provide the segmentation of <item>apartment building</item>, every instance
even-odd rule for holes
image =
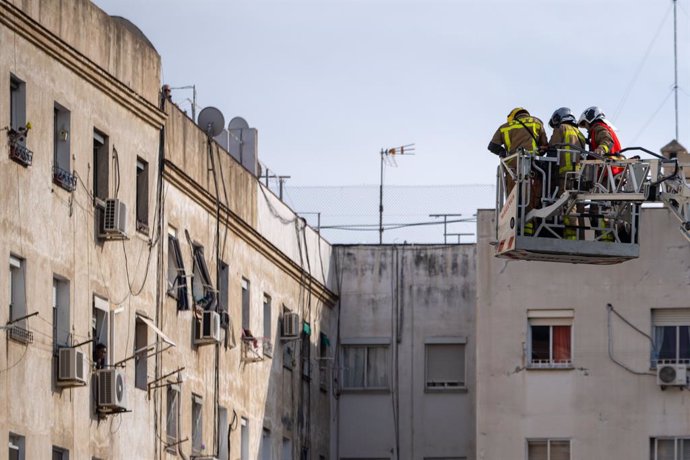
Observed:
[[[477,459],[516,458],[530,460],[609,459],[622,460],[681,460],[690,456],[690,427],[686,368],[690,358],[690,302],[688,295],[690,264],[690,246],[678,230],[678,222],[666,208],[643,208],[640,218],[640,257],[622,264],[607,266],[561,264],[546,262],[509,261],[493,257],[495,234],[494,210],[478,213],[476,338],[477,342],[476,427]]]
[[[127,458],[329,458],[330,366],[319,366],[331,354],[336,298],[331,286],[330,246],[256,180],[256,176],[208,139],[204,133],[160,93],[160,57],[142,32],[127,20],[109,16],[86,0],[68,2],[4,0],[0,2],[0,84],[9,89],[0,93],[0,125],[6,140],[0,173],[0,252],[7,262],[0,280],[0,301],[10,308],[0,310],[0,323],[7,340],[0,341],[0,438],[7,440],[0,458],[106,459]]]
[[[339,351],[335,366],[338,370],[335,433],[338,459],[474,459],[475,343],[474,334],[475,296],[475,245],[335,246],[334,254],[340,297]]]

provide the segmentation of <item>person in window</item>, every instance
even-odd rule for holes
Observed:
[[[107,349],[106,345],[102,343],[98,343],[95,348],[94,353],[94,365],[96,369],[105,369],[107,362]]]

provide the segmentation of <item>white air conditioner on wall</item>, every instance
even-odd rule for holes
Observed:
[[[105,369],[99,370],[97,374],[98,384],[98,410],[101,412],[121,412],[126,410],[126,389],[124,373],[120,369],[114,368]]]
[[[100,236],[106,239],[121,239],[126,238],[126,225],[127,209],[125,204],[118,199],[114,198],[109,198],[105,200],[104,210],[103,208],[102,213],[103,217],[102,220]]]
[[[300,332],[300,319],[298,314],[293,312],[287,312],[283,314],[282,329],[282,337],[287,338],[294,338],[299,336]]]
[[[195,328],[194,343],[198,345],[210,344],[220,342],[220,315],[216,312],[211,310],[202,312],[202,317],[200,321],[198,320],[195,321]]]
[[[85,358],[83,352],[75,348],[61,348],[58,352],[58,374],[57,385],[61,387],[67,387],[82,386],[87,384],[85,372]]]
[[[687,368],[685,364],[657,364],[657,384],[663,386],[687,386]]]

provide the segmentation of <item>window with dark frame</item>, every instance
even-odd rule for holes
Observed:
[[[149,183],[148,162],[140,158],[137,158],[136,167],[136,226],[137,230],[144,233],[148,233],[149,227]]]
[[[10,278],[9,281],[10,296],[9,315],[10,322],[27,315],[25,276],[26,278],[25,264],[25,260],[10,254],[9,267]],[[25,329],[26,320],[21,320],[14,324]]]
[[[135,341],[134,345],[135,365],[135,387],[143,390],[147,390],[148,351],[148,325],[138,318],[135,321]]]
[[[52,460],[69,460],[69,451],[63,448],[55,446],[53,446],[52,449]]]
[[[178,310],[189,310],[187,294],[187,281],[182,254],[176,231],[172,228],[169,228],[168,237],[168,260],[167,279],[168,283],[167,290],[167,294],[177,299],[177,306]]]
[[[250,282],[246,278],[242,278],[241,282],[242,298],[241,296],[242,312],[242,324],[243,334],[246,336],[251,336],[250,307]]]
[[[192,397],[192,454],[200,454],[203,450],[203,400],[200,396],[193,394]]]
[[[76,179],[71,168],[71,161],[70,144],[71,140],[70,125],[70,111],[56,102],[54,105],[53,134],[53,183],[68,191],[74,191],[76,187]]]
[[[216,299],[215,293],[205,259],[203,246],[199,245],[194,245],[193,250],[194,257],[193,264],[192,295],[195,304],[205,310],[209,310],[214,308]]]
[[[179,406],[179,401],[180,389],[178,385],[174,384],[170,384],[167,388],[166,395],[166,438],[168,447],[168,451],[175,453],[177,450],[175,445],[178,440],[178,428]]]
[[[301,351],[300,355],[302,362],[302,377],[306,379],[311,379],[311,351],[310,334],[303,330],[301,334]],[[308,328],[308,323],[304,323],[305,325],[304,329]]]
[[[109,196],[109,173],[110,163],[108,141],[108,136],[94,128],[93,133],[93,195],[95,200],[105,201]]]
[[[10,75],[10,129],[17,131],[21,128],[25,127],[26,123],[26,83],[13,75]]]
[[[10,432],[8,445],[9,449],[9,460],[26,460],[25,457],[26,452],[25,449],[25,437],[14,433]]]
[[[68,280],[55,276],[53,278],[53,345],[55,353],[60,347],[67,347],[71,345],[70,340],[71,335],[70,320],[70,284]]]

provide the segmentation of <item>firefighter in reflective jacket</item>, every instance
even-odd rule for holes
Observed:
[[[565,190],[566,184],[567,173],[574,171],[579,168],[579,155],[576,151],[572,151],[571,147],[575,147],[578,150],[584,150],[586,146],[586,139],[577,126],[577,121],[570,108],[565,107],[561,107],[554,112],[549,122],[549,126],[554,130],[548,143],[551,148],[558,149],[559,155],[558,179],[559,189],[558,193],[561,194]],[[564,215],[563,220],[564,228],[563,235],[564,239],[574,240],[578,239],[578,228],[585,224],[576,217],[568,215]],[[584,211],[584,205],[577,205],[576,212],[581,215]]]
[[[519,149],[531,151],[538,155],[547,147],[548,142],[542,121],[535,117],[531,116],[527,110],[521,107],[516,107],[507,115],[507,122],[498,127],[488,146],[488,150],[502,158],[513,154]],[[541,177],[532,179],[530,194],[530,208],[537,208],[540,201],[542,184]],[[505,174],[505,185],[506,197],[512,191],[515,181],[510,175]],[[527,236],[533,234],[533,222],[527,222],[524,231]],[[515,169],[515,161],[505,164],[512,169]]]
[[[587,129],[588,133],[588,138],[589,150],[604,156],[606,159],[621,160],[626,158],[620,154],[621,146],[620,142],[615,132],[602,111],[597,106],[593,106],[586,109],[582,114],[579,120],[579,126]],[[614,237],[611,232],[597,232],[601,241],[614,241]],[[615,166],[610,169],[614,176],[623,172],[624,168]],[[602,223],[603,227],[609,227],[609,223],[607,219],[602,219]],[[592,206],[592,213],[597,214],[599,209],[598,206]],[[599,225],[598,219],[595,219],[595,225]]]

